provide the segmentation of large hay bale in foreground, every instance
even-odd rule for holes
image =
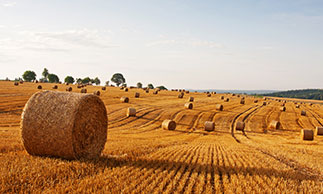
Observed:
[[[206,121],[204,124],[204,127],[205,131],[214,131],[215,125],[215,123],[210,121]]]
[[[185,103],[184,107],[188,109],[193,109],[193,104],[189,102],[187,103]]]
[[[307,129],[302,129],[301,132],[301,139],[303,140],[307,140],[311,141],[314,140],[314,134],[313,130]]]
[[[133,116],[136,116],[136,109],[135,108],[129,107],[127,110],[127,115],[126,113],[127,117]]]
[[[188,100],[188,102],[194,102],[194,97],[189,97]]]
[[[28,101],[23,111],[21,125],[23,144],[28,153],[32,155],[58,157],[67,159],[90,158],[94,158],[100,156],[105,144],[107,136],[107,112],[104,103],[97,96],[90,94],[85,94],[49,91],[36,92]]]
[[[124,103],[128,103],[129,102],[129,98],[128,97],[124,97],[124,96],[120,98],[120,101]]]
[[[316,127],[316,129],[315,134],[319,136],[323,135],[323,127]]]
[[[306,116],[306,111],[304,110],[302,110],[301,113],[302,116]]]
[[[42,89],[42,87],[43,86],[39,85],[38,84],[37,89]]]
[[[135,94],[135,98],[139,98],[140,97],[140,93],[136,92]]]
[[[236,131],[244,131],[245,127],[245,123],[241,121],[237,121],[235,127]]]
[[[217,104],[216,106],[216,110],[222,111],[223,109],[223,105],[221,104]]]
[[[162,128],[168,130],[175,130],[176,128],[176,122],[171,120],[164,120],[162,124]]]
[[[281,124],[280,123],[279,121],[274,120],[272,121],[271,122],[269,126],[270,129],[280,129]]]

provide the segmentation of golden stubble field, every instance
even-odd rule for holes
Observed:
[[[180,92],[170,91],[161,91],[157,94],[147,93],[140,89],[131,89],[127,92],[123,91],[116,87],[107,87],[107,91],[101,91],[101,98],[105,104],[108,112],[108,137],[102,156],[96,160],[76,160],[70,161],[61,159],[30,156],[24,149],[21,139],[20,126],[20,119],[23,107],[31,95],[38,91],[36,83],[24,83],[15,87],[12,82],[1,81],[0,86],[0,193],[37,192],[49,193],[82,192],[109,193],[259,193],[323,193],[323,136],[315,136],[314,141],[303,141],[300,137],[301,128],[312,129],[323,124],[323,106],[318,104],[301,104],[298,109],[293,102],[286,102],[286,112],[280,112],[281,102],[268,100],[269,104],[264,106],[263,99],[259,99],[258,103],[254,103],[254,98],[246,97],[245,104],[240,104],[240,97],[224,94],[231,100],[227,103],[220,99],[223,94],[217,94],[207,98],[205,93],[194,93],[186,94],[182,100],[177,97]],[[177,124],[176,131],[169,131],[161,129],[161,122],[166,119],[173,119]],[[233,138],[231,133],[232,127],[238,121],[244,121],[246,125],[246,135],[236,131]],[[205,121],[215,121],[215,132],[207,132],[203,130]],[[282,129],[274,130],[268,129],[269,123],[273,120],[281,121]],[[195,97],[193,110],[183,108],[189,96]],[[137,117],[126,117],[126,111],[129,106],[137,109]],[[129,103],[123,103],[119,100],[121,96],[127,96],[131,99]],[[101,87],[87,86],[88,93],[92,93]],[[41,84],[44,90],[52,90],[53,84]],[[223,104],[224,110],[219,112],[214,107],[219,103]],[[66,86],[58,83],[58,91],[65,91]],[[307,116],[301,116],[301,110],[307,110]],[[135,92],[140,92],[140,98],[134,98]],[[73,92],[81,92],[73,84]]]

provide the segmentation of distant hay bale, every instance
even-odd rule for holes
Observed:
[[[286,111],[286,107],[285,106],[281,106],[283,107],[280,107],[280,111],[284,111],[282,112]]]
[[[189,91],[185,91],[186,95],[187,94],[191,93]]]
[[[158,95],[158,90],[156,90],[152,93],[156,95],[157,93]]]
[[[149,92],[148,88],[147,90],[145,90],[146,93],[150,93]]]
[[[104,91],[106,90],[106,87],[104,87],[100,88]]]
[[[39,85],[38,84],[37,89],[42,89],[42,87],[43,86]]]
[[[304,110],[302,110],[301,113],[302,116],[306,116],[306,111]]]
[[[176,122],[171,120],[164,120],[162,124],[162,128],[168,130],[175,130],[176,128]]]
[[[316,129],[315,134],[319,136],[323,135],[323,127],[316,127]]]
[[[17,86],[20,84],[18,82],[14,82],[14,85]]]
[[[38,83],[38,80],[35,80],[32,82],[37,83]]]
[[[107,134],[107,113],[104,103],[96,96],[89,94],[72,93],[48,91],[36,92],[26,104],[22,114],[21,126],[23,143],[26,150],[30,155],[57,157],[68,159],[93,158],[100,156],[106,142]]]
[[[301,132],[301,138],[302,140],[306,140],[310,141],[314,140],[314,134],[313,130],[307,129],[302,129]]]
[[[135,118],[136,114],[136,109],[131,107],[130,106],[127,110],[127,115],[126,113],[127,117],[134,116]]]
[[[275,120],[271,121],[271,122],[269,126],[270,129],[280,129],[281,123],[278,121]]]
[[[245,100],[243,99],[241,99],[240,102],[240,104],[245,104]]]
[[[204,127],[205,131],[214,131],[215,125],[215,123],[211,121],[207,121],[204,123]]]
[[[183,98],[184,97],[184,93],[183,92],[179,94],[178,97],[179,98]]]
[[[294,107],[299,108],[300,108],[300,104],[299,106],[298,104]]]
[[[68,85],[70,84],[66,82],[66,83],[63,84]]]
[[[94,91],[93,94],[99,96],[100,96],[100,91]]]
[[[223,105],[221,104],[217,104],[216,106],[216,110],[223,111]]]
[[[188,100],[188,102],[194,102],[194,97],[189,97]]]
[[[285,103],[282,103],[281,106],[285,106]]]
[[[128,92],[129,89],[128,88],[124,88],[124,91],[127,92]]]
[[[239,131],[244,131],[245,127],[245,123],[240,121],[237,121],[235,127],[236,130]]]
[[[185,103],[184,107],[188,109],[193,109],[193,104],[189,102],[187,103]]]
[[[220,96],[222,97],[219,99],[223,100],[224,98],[224,96]]]
[[[71,92],[72,91],[72,87],[68,87],[67,86],[66,91]]]
[[[265,100],[263,103],[263,106],[266,106],[267,104],[267,102]]]
[[[254,103],[258,103],[258,100],[254,100]]]
[[[231,94],[232,96],[236,96],[236,94]]]
[[[51,88],[54,89],[58,89],[58,87],[59,86],[55,85]]]
[[[81,91],[81,93],[87,93],[87,89],[86,88],[82,88]]]
[[[22,80],[20,80],[19,83],[22,84],[25,82]]]
[[[120,101],[124,103],[128,103],[129,102],[129,98],[128,97],[124,97],[124,96],[120,98]]]
[[[217,93],[215,91],[211,93],[215,95]]]
[[[263,97],[263,100],[267,100],[267,98],[265,97]]]
[[[237,95],[237,97],[240,97],[240,95]]]
[[[225,98],[224,101],[225,102],[229,102],[230,99],[229,98]]]
[[[211,94],[209,93],[208,92],[207,97],[211,97]]]
[[[140,97],[140,93],[136,92],[135,94],[135,98],[139,98]]]

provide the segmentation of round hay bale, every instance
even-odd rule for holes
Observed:
[[[285,106],[281,106],[283,107],[280,107],[280,111],[284,111],[282,112],[286,111],[286,107]]]
[[[280,129],[281,123],[278,121],[275,120],[271,121],[271,122],[269,126],[270,129]]]
[[[240,121],[237,121],[235,127],[236,131],[244,131],[245,125],[245,123]]]
[[[220,96],[222,97],[219,99],[223,100],[224,98],[224,96]]]
[[[55,85],[51,88],[54,89],[58,89],[58,87],[59,86]]]
[[[263,100],[267,100],[267,98],[265,97],[263,97]]]
[[[99,96],[100,96],[100,91],[94,91],[93,94]]]
[[[82,88],[82,85],[77,85],[78,90],[79,89]]]
[[[183,92],[179,94],[178,97],[179,98],[183,98],[184,97],[184,93]]]
[[[301,138],[302,140],[306,140],[310,141],[314,140],[314,134],[313,130],[307,129],[302,129],[301,132]]]
[[[208,92],[207,97],[211,97],[211,94],[209,93]]]
[[[300,104],[299,106],[298,104],[294,107],[299,108],[300,108]]]
[[[140,97],[140,93],[136,92],[135,94],[135,98],[139,98]]]
[[[30,99],[29,99],[24,108],[22,115],[21,127],[23,144],[28,153],[32,155],[58,157],[67,159],[90,158],[94,158],[100,156],[105,144],[107,136],[107,112],[104,103],[96,96],[89,94],[72,93],[48,91],[36,92]]]
[[[188,102],[194,102],[194,97],[189,97],[188,100]]]
[[[189,91],[185,91],[186,95],[187,94],[191,93]]]
[[[254,103],[258,103],[258,100],[254,100]]]
[[[157,93],[158,95],[158,90],[156,90],[152,93],[156,95]]]
[[[236,94],[232,94],[232,96],[236,96]]]
[[[65,85],[69,85],[70,84],[66,82]]]
[[[267,102],[265,100],[263,103],[263,106],[266,106],[267,104]]]
[[[176,122],[171,120],[164,120],[162,124],[162,128],[168,130],[175,130],[176,128]]]
[[[237,95],[238,99],[240,96],[241,95]]]
[[[128,88],[124,88],[124,91],[127,92],[128,92],[129,89]]]
[[[129,102],[129,98],[128,97],[124,97],[124,96],[120,98],[120,101],[124,103],[128,103]]]
[[[127,115],[126,113],[127,117],[134,116],[135,118],[136,114],[136,109],[131,107],[130,106],[127,110]]]
[[[39,85],[38,84],[37,89],[42,89],[42,87],[43,86]]]
[[[81,91],[81,93],[87,93],[87,89],[86,88],[82,88]]]
[[[67,86],[66,91],[71,92],[72,91],[72,87],[68,87]]]
[[[147,90],[145,90],[146,93],[150,93],[149,92],[148,88]]]
[[[225,98],[224,101],[225,102],[229,102],[230,99],[229,98]]]
[[[205,131],[214,131],[215,125],[215,123],[210,121],[206,121],[204,124],[204,127]]]
[[[24,83],[23,80],[20,80],[19,83],[22,84]]]
[[[306,116],[306,111],[304,110],[302,110],[301,113],[302,116]]]
[[[189,102],[187,103],[185,103],[184,107],[188,109],[193,109],[193,104]]]
[[[216,110],[223,111],[223,105],[221,104],[217,104],[216,106]]]
[[[316,127],[316,129],[315,134],[319,136],[323,135],[323,127]]]
[[[38,80],[35,80],[32,82],[37,83],[38,83]]]
[[[20,84],[18,82],[14,82],[14,85],[17,86]]]
[[[106,87],[104,87],[100,88],[104,91],[106,90]]]
[[[241,99],[240,102],[240,104],[245,104],[245,100],[243,99]]]
[[[214,95],[218,93],[214,92],[216,91],[212,92],[213,95],[214,93]]]

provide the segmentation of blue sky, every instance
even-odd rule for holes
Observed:
[[[48,68],[50,72],[55,73],[62,79],[69,74],[75,77],[99,77],[102,82],[110,79],[113,73],[119,72],[123,73],[129,85],[134,85],[139,81],[145,84],[164,85],[169,88],[220,89],[277,89],[322,88],[323,78],[323,1],[315,0],[285,0],[203,1],[165,0],[161,1],[137,0],[120,1],[92,0],[47,1],[41,0],[0,0],[0,53],[1,79],[8,77],[12,79],[21,76],[25,70],[34,70],[39,78],[44,67]]]

